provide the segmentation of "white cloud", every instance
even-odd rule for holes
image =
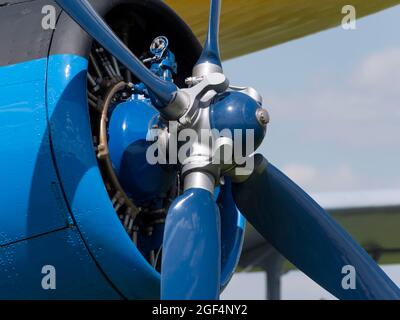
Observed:
[[[377,145],[395,145],[400,148],[400,48],[384,50],[369,56],[346,75],[341,83],[331,82],[330,86],[323,81],[324,85],[315,84],[309,91],[298,93],[275,96],[270,96],[266,104],[270,106],[271,120],[270,128],[274,131],[279,124],[285,123],[293,128],[288,132],[295,132],[296,138],[300,138],[306,141],[314,142],[323,141],[327,143],[338,143],[354,147],[367,147],[372,148]]]
[[[332,79],[329,73],[324,75],[318,74],[318,70],[314,70],[317,81],[310,80],[303,90],[289,90],[285,93],[271,92],[264,95],[271,117],[266,140],[259,151],[281,168],[283,167],[291,177],[309,192],[388,189],[386,188],[400,188],[400,93],[400,47],[382,50],[369,55],[349,69],[343,71],[340,77]]]
[[[308,192],[340,190],[349,190],[357,188],[362,188],[364,184],[361,178],[357,177],[356,175],[348,165],[344,164],[338,166],[330,169],[319,169],[316,167],[309,165],[297,163],[291,163],[282,167],[282,171],[290,178],[305,190]]]
[[[305,186],[312,184],[318,176],[318,172],[314,167],[307,165],[295,163],[291,163],[283,167],[282,170],[284,173],[294,181],[300,185]]]
[[[390,48],[368,56],[364,61],[363,61],[353,77],[355,83],[363,87],[368,87],[373,89],[376,85],[379,88],[385,87],[386,90],[395,90],[399,93],[400,77],[400,48]]]

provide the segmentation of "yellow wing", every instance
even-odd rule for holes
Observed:
[[[280,44],[295,39],[299,38],[330,28],[340,25],[344,16],[341,9],[346,5],[350,4],[355,7],[357,16],[359,18],[399,4],[400,0],[270,0],[222,0],[221,30],[220,35],[222,58],[228,59]],[[199,40],[203,43],[207,28],[209,0],[192,0],[188,1],[178,0],[165,0],[169,5],[181,16],[192,29]]]

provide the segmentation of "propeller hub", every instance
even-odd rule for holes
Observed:
[[[253,88],[230,89],[228,79],[221,73],[212,73],[201,77],[196,76],[189,79],[194,85],[187,89],[181,89],[180,92],[186,94],[190,106],[182,117],[176,121],[179,132],[191,132],[190,136],[195,138],[189,149],[186,143],[181,143],[177,151],[182,154],[179,148],[187,148],[184,159],[179,158],[185,190],[192,188],[201,188],[213,192],[214,186],[219,184],[220,177],[239,165],[243,165],[247,159],[260,145],[264,139],[269,118],[268,112],[261,107],[262,100],[260,95]]]

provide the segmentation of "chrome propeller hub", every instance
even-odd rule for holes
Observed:
[[[258,147],[264,139],[269,118],[267,110],[262,108],[262,97],[252,88],[246,88],[230,87],[228,80],[222,72],[206,73],[207,70],[219,69],[209,67],[203,69],[202,75],[198,77],[199,71],[199,65],[194,68],[193,76],[186,81],[191,87],[184,89],[180,89],[177,94],[177,98],[168,106],[160,111],[162,118],[169,123],[169,128],[176,128],[176,134],[169,134],[168,139],[177,139],[177,143],[168,142],[169,154],[175,153],[175,158],[181,166],[181,170],[184,183],[184,191],[193,188],[202,188],[211,192],[219,182],[221,176],[235,169],[238,165],[243,166],[251,155]],[[246,172],[241,174],[250,174],[252,170],[251,165]],[[166,141],[160,138],[156,141]]]

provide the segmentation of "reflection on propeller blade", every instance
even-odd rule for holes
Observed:
[[[144,66],[112,31],[109,27],[86,0],[55,0],[80,26],[123,64],[139,79],[153,92],[164,105],[168,105],[174,98],[177,88],[173,83],[165,81],[155,75]]]
[[[232,193],[232,184],[230,178],[225,177],[225,184],[221,187],[217,201],[219,208],[221,220],[221,240],[222,238],[221,247],[221,263],[222,267],[221,274],[221,286],[226,288],[238,264],[243,243],[244,238],[243,235],[245,226],[245,222],[243,217],[237,210]]]
[[[219,30],[221,7],[221,0],[211,0],[209,20],[209,27],[207,36],[203,51],[196,65],[199,65],[205,63],[209,63],[217,66],[222,68],[219,49]]]
[[[177,198],[171,206],[168,213],[165,226],[162,257],[161,284],[161,299],[218,299],[220,286],[220,250],[220,220],[218,208],[211,193],[202,189],[189,189],[181,196]]]
[[[249,221],[268,241],[290,261],[311,278],[340,299],[400,299],[400,290],[368,255],[325,211],[298,186],[276,168],[268,163],[261,155],[255,155],[256,168],[252,175],[243,183],[234,184],[233,188],[234,196],[237,206]]]

